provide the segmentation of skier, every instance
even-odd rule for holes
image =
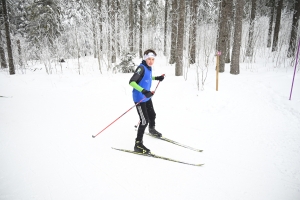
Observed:
[[[152,67],[154,63],[156,55],[157,55],[155,51],[151,49],[149,49],[144,52],[143,60],[142,63],[138,66],[130,80],[129,83],[133,88],[132,94],[134,103],[136,104],[140,102],[136,107],[140,120],[140,122],[137,133],[137,137],[135,142],[134,151],[146,154],[151,154],[150,150],[143,145],[143,139],[144,131],[149,123],[149,133],[157,137],[162,137],[162,134],[155,129],[155,122],[156,114],[152,102],[151,98],[155,93],[150,91],[152,80],[164,81],[164,75],[158,76],[152,76]]]

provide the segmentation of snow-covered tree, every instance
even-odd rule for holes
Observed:
[[[61,23],[61,9],[58,4],[58,0],[39,0],[34,2],[27,8],[28,20],[28,24],[26,28],[28,41],[31,45],[36,50],[35,54],[36,58],[39,58],[39,53],[43,47],[47,46],[51,53],[51,54],[55,54],[54,53],[53,49],[56,39],[60,36],[62,31],[63,31]]]

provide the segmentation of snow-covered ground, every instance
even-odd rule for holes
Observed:
[[[215,76],[214,65],[210,67],[203,91],[197,91],[195,73],[190,68],[187,81],[174,75],[174,66],[167,65],[164,58],[158,57],[153,70],[154,75],[166,74],[165,80],[160,84],[153,98],[154,106],[157,114],[156,127],[164,136],[199,149],[203,149],[202,154],[144,135],[144,143],[153,153],[192,163],[206,163],[201,167],[197,167],[115,151],[111,147],[133,149],[136,133],[134,126],[138,121],[138,116],[134,108],[95,138],[91,138],[134,105],[131,99],[131,87],[127,84],[132,74],[113,74],[102,68],[103,74],[99,73],[96,59],[88,58],[83,61],[81,75],[77,73],[76,63],[63,63],[63,74],[59,66],[54,75],[46,75],[41,64],[35,71],[27,70],[26,75],[19,72],[12,76],[2,71],[0,75],[0,97],[0,113],[0,200],[27,200],[36,199],[40,200],[123,199],[142,199],[147,200],[160,199],[249,200],[300,200],[300,81],[299,72],[296,74],[292,100],[288,100],[294,68],[277,68],[257,64],[250,70],[241,64],[241,75],[230,75],[228,65],[225,73],[220,74],[219,91],[215,91]],[[158,84],[154,80],[153,89]]]

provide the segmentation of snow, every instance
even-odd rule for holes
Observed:
[[[136,132],[134,126],[138,121],[138,116],[134,108],[96,137],[91,137],[99,132],[134,105],[131,98],[131,87],[127,84],[132,74],[113,74],[102,68],[103,74],[99,73],[96,59],[89,57],[82,64],[81,75],[78,75],[76,62],[63,63],[63,73],[59,66],[54,74],[48,76],[41,64],[36,70],[27,70],[24,75],[20,72],[12,76],[3,71],[0,74],[0,97],[0,113],[0,200],[63,199],[141,199],[150,200],[157,199],[254,200],[295,200],[300,198],[300,86],[299,73],[296,74],[292,97],[289,101],[289,97],[294,68],[290,67],[274,68],[264,62],[257,63],[252,69],[241,63],[241,75],[230,75],[228,65],[225,72],[219,74],[219,91],[215,91],[215,75],[214,66],[210,66],[207,79],[203,91],[197,91],[196,81],[194,69],[189,69],[188,80],[174,75],[174,66],[166,65],[165,57],[158,57],[153,70],[154,75],[166,74],[165,80],[161,82],[153,98],[154,106],[157,114],[156,127],[166,137],[190,146],[205,150],[199,153],[144,135],[144,144],[155,154],[193,163],[206,163],[202,167],[197,167],[115,151],[110,147],[133,149]],[[154,80],[153,89],[158,84]]]

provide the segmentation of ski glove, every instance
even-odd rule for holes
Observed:
[[[164,79],[164,75],[160,75],[162,76],[157,76],[156,75],[155,80],[163,81]]]
[[[144,89],[143,88],[142,93],[148,98],[149,98],[153,96],[154,94],[155,93]]]

